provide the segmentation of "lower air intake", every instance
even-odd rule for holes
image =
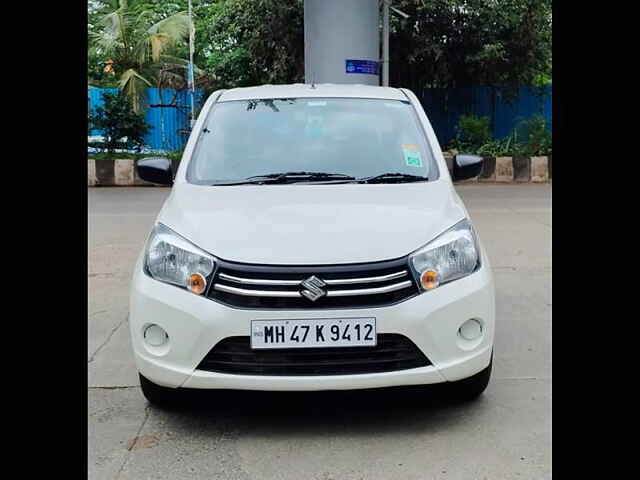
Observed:
[[[378,334],[376,347],[342,347],[251,350],[249,336],[236,336],[223,339],[208,353],[198,366],[198,370],[223,373],[254,375],[289,376],[302,375],[339,375],[377,373],[409,369],[431,365],[430,361],[407,337],[397,334]]]

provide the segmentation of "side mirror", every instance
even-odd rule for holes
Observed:
[[[141,159],[137,162],[136,167],[139,177],[144,180],[153,183],[163,185],[173,185],[173,178],[171,162],[169,159],[161,157],[150,157],[148,158]]]
[[[453,181],[463,180],[476,177],[481,173],[483,162],[483,158],[479,156],[466,154],[458,154],[453,159],[453,166],[452,177]]]

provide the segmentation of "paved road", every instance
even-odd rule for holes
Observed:
[[[487,391],[477,402],[464,405],[448,405],[429,401],[404,389],[365,395],[349,392],[316,395],[243,393],[211,398],[211,404],[171,413],[148,406],[140,391],[129,342],[127,319],[128,289],[134,261],[168,191],[163,188],[89,188],[89,479],[285,479],[289,480],[422,479],[550,479],[551,447],[551,187],[547,185],[463,185],[458,188],[488,249],[494,271],[497,290],[497,326],[493,376]]]

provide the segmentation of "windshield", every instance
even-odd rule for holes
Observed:
[[[415,112],[409,103],[393,100],[338,98],[299,98],[295,99],[269,99],[222,102],[215,105],[205,121],[187,172],[187,180],[192,183],[209,185],[244,180],[252,177],[295,172],[311,172],[343,175],[328,177],[324,179],[353,177],[357,179],[390,173],[434,180],[438,175],[434,159]],[[309,176],[308,181],[318,181],[319,176]],[[295,182],[305,181],[299,178]]]

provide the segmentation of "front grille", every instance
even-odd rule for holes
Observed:
[[[378,334],[376,347],[333,347],[255,350],[250,349],[250,336],[238,336],[225,338],[213,347],[196,369],[213,372],[252,375],[336,375],[386,372],[421,367],[431,365],[427,357],[407,337],[397,334]]]
[[[368,307],[390,305],[406,299],[418,293],[418,288],[409,269],[406,258],[375,263],[326,266],[284,266],[254,265],[220,261],[208,293],[209,298],[234,307],[262,309],[315,309]],[[316,287],[304,287],[303,282],[312,277],[317,277]],[[314,291],[322,295],[314,301],[308,298]]]

